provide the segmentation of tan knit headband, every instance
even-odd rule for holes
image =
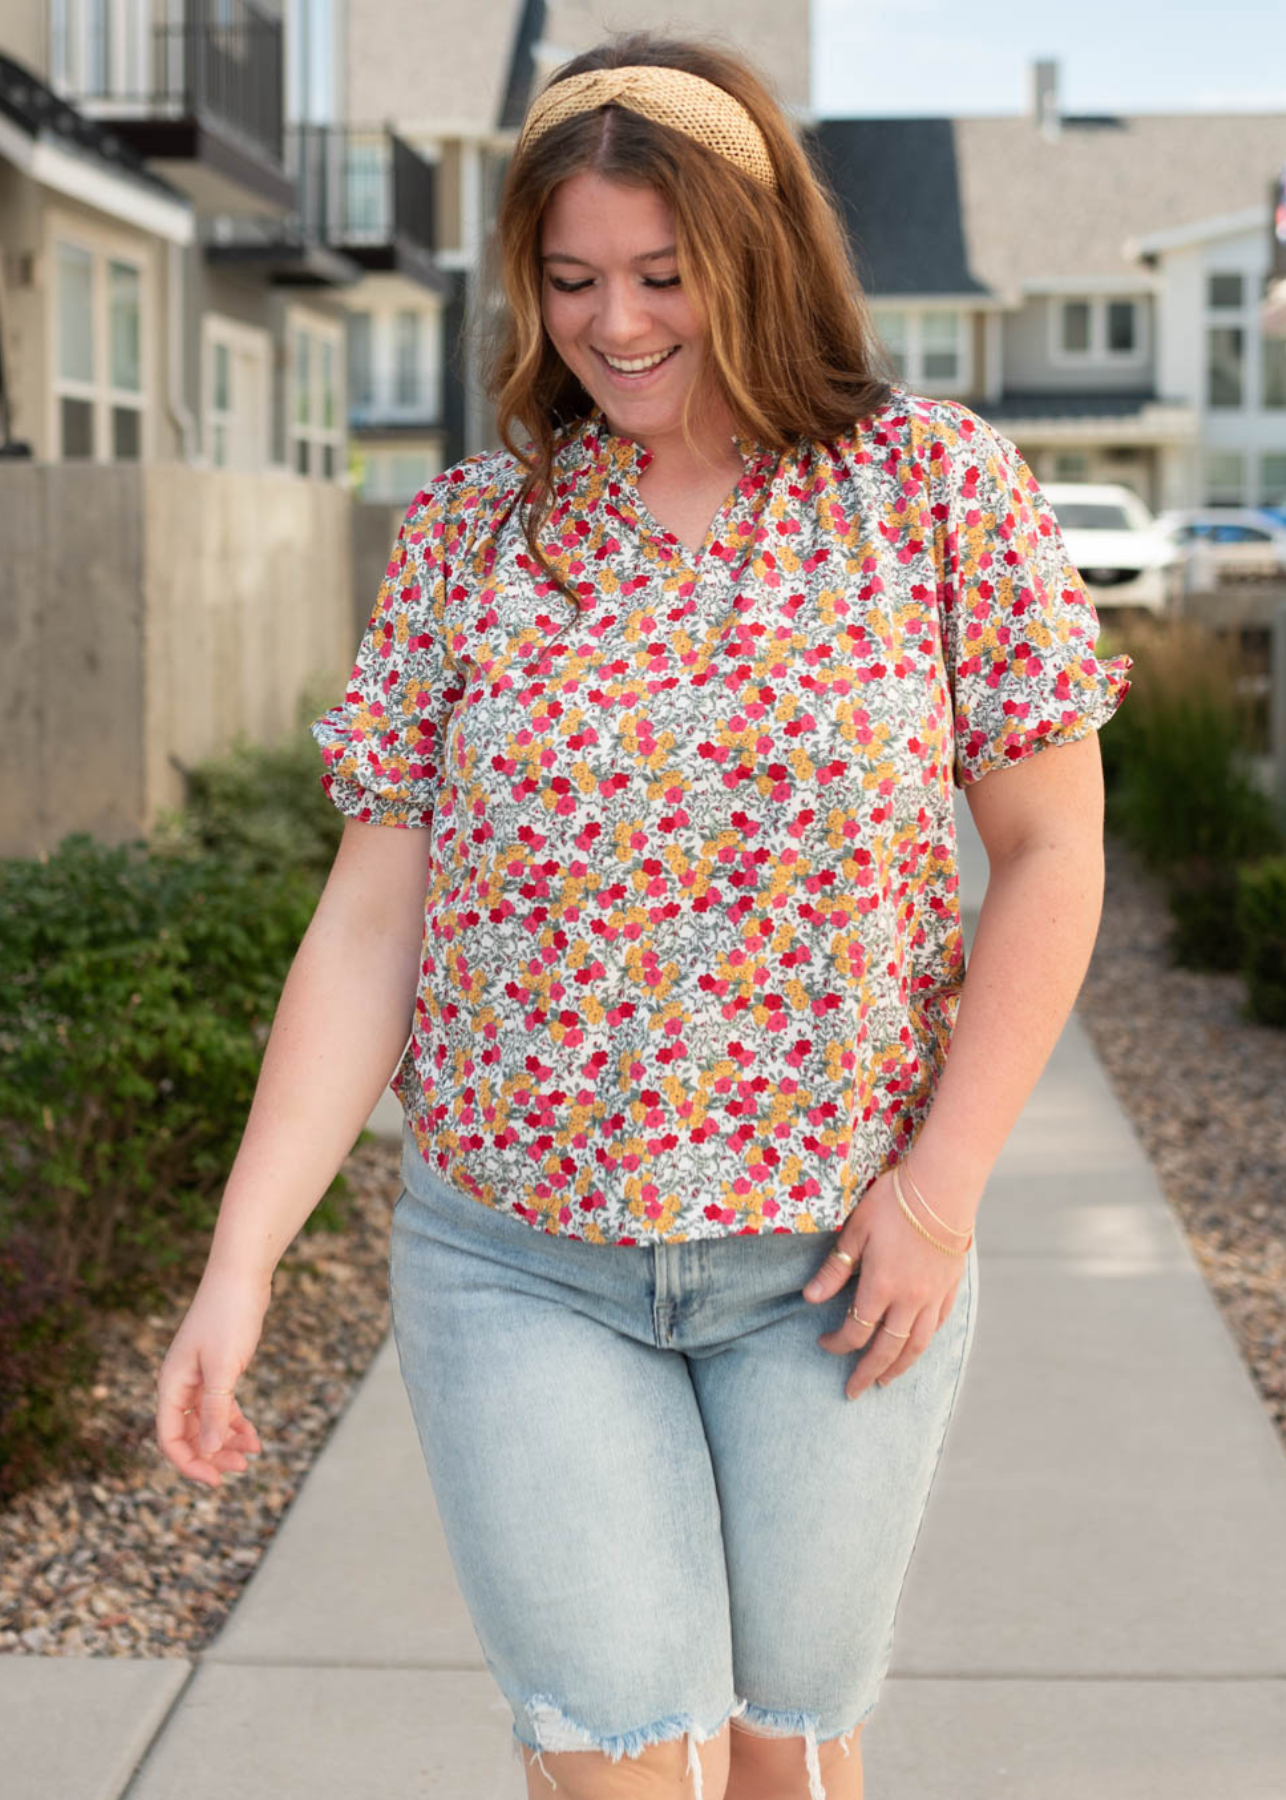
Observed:
[[[687,71],[659,65],[631,65],[623,67],[589,70],[553,84],[542,93],[529,109],[518,143],[519,153],[563,120],[613,102],[681,132],[737,165],[765,186],[776,190],[778,183],[763,133],[744,106],[723,88]]]

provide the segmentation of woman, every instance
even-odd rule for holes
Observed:
[[[411,1031],[395,1079],[408,1121],[390,1261],[396,1344],[448,1544],[488,1665],[510,1704],[530,1795],[852,1800],[862,1792],[858,1735],[888,1668],[896,1609],[973,1338],[977,1276],[973,1224],[989,1171],[1063,1024],[1086,967],[1101,905],[1101,777],[1095,733],[1125,693],[1128,659],[1095,658],[1096,619],[1043,496],[1014,446],[965,405],[906,393],[884,381],[834,206],[764,83],[735,56],[636,33],[569,62],[531,109],[502,194],[496,234],[505,300],[489,374],[504,449],[469,457],[432,481],[408,508],[344,701],[316,722],[328,792],[349,819],[331,877],[287,982],[200,1289],[160,1373],[159,1442],[184,1474],[215,1484],[259,1445],[231,1390],[256,1346],[274,1267],[350,1147]],[[989,882],[965,984],[952,810],[962,785],[990,858]]]

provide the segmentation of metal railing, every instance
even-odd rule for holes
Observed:
[[[388,128],[301,124],[289,126],[286,135],[286,165],[297,186],[297,214],[304,234],[331,245],[354,247],[390,244],[401,238],[432,252],[436,235],[436,168]]]
[[[279,165],[283,154],[283,30],[281,21],[259,10],[251,0],[189,0],[183,23],[155,27],[150,34],[150,76],[141,93],[126,72],[111,68],[106,57],[94,57],[98,75],[72,81],[69,99],[111,104],[113,116],[137,115],[150,118],[216,120],[264,151]]]

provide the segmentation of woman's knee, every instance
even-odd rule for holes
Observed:
[[[730,1771],[724,1800],[810,1800],[815,1791],[809,1772],[807,1741],[802,1735],[784,1736],[767,1735],[734,1719],[730,1744]],[[818,1774],[827,1800],[863,1800],[863,1783],[860,1738],[862,1723],[838,1737],[817,1743]]]
[[[644,1747],[636,1758],[626,1755],[615,1761],[601,1753],[590,1751],[539,1752],[525,1750],[528,1800],[548,1800],[557,1794],[559,1800],[724,1800],[730,1765],[729,1726],[726,1722],[720,1731],[702,1743],[695,1743],[689,1734]],[[700,1763],[699,1774],[691,1765],[694,1758]]]

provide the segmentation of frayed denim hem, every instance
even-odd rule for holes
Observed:
[[[671,1741],[686,1734],[688,1740],[687,1772],[693,1777],[694,1800],[704,1800],[703,1773],[697,1747],[719,1733],[730,1718],[738,1716],[748,1706],[745,1701],[736,1702],[708,1732],[698,1728],[689,1715],[675,1714],[629,1732],[600,1738],[569,1718],[551,1697],[538,1694],[524,1703],[539,1742],[531,1745],[514,1727],[514,1745],[533,1752],[530,1761],[537,1764],[554,1789],[558,1785],[541,1760],[543,1752],[592,1751],[606,1756],[615,1763],[623,1756],[637,1758],[648,1745]]]

